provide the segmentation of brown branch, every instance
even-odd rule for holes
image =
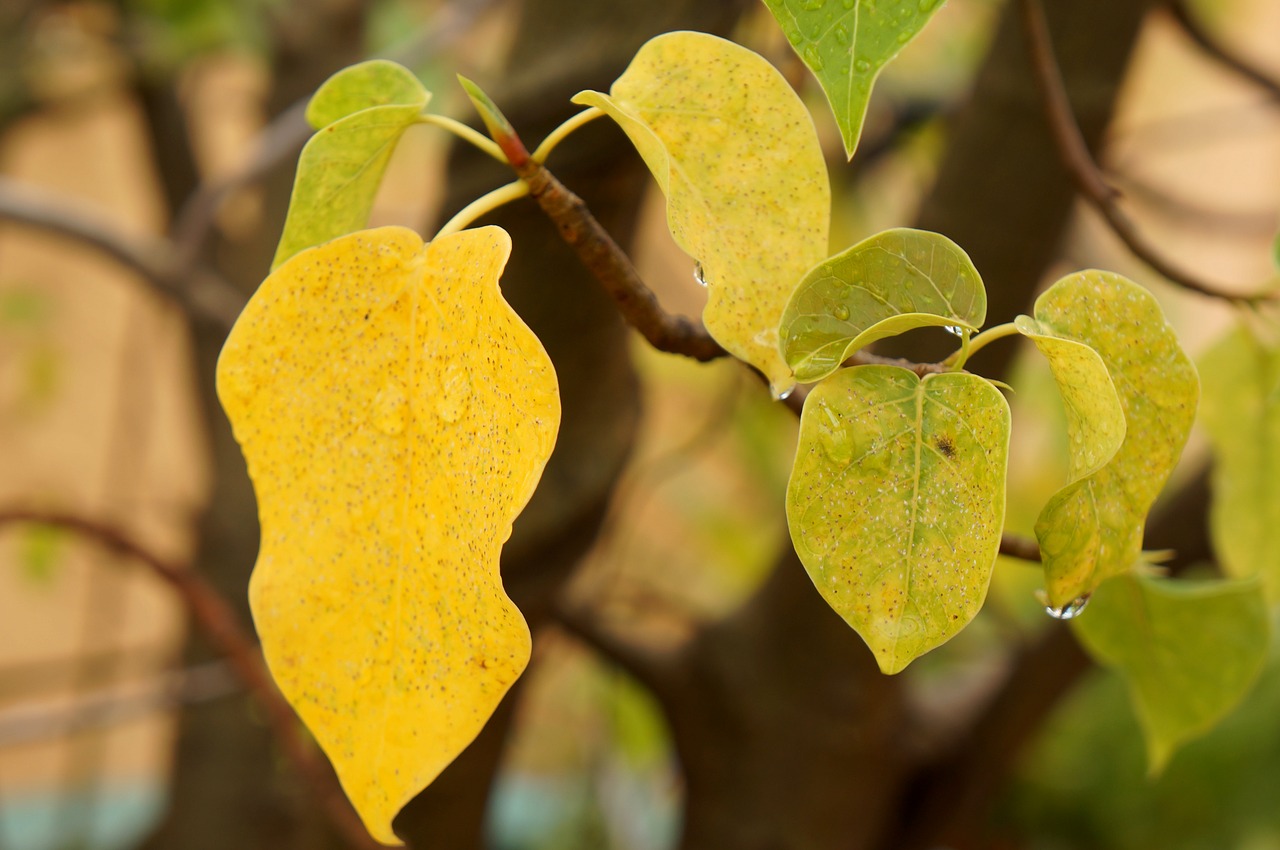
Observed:
[[[1002,536],[999,549],[1000,554],[1009,557],[1026,561],[1039,563],[1041,559],[1041,554],[1039,546],[1036,540],[1005,532]]]
[[[116,529],[77,515],[20,508],[0,509],[0,527],[17,524],[37,524],[62,528],[84,536],[109,549],[140,562],[177,592],[191,616],[209,641],[227,661],[236,675],[259,703],[285,756],[309,787],[333,825],[352,847],[362,850],[375,850],[382,846],[373,840],[356,815],[332,772],[305,735],[293,710],[274,686],[256,645],[219,592],[198,573],[157,556]]]
[[[173,245],[166,240],[132,236],[123,232],[103,217],[87,212],[75,201],[61,197],[49,190],[35,188],[9,178],[0,177],[0,218],[74,239],[105,254],[123,266],[137,273],[159,292],[175,301],[190,315],[208,319],[227,329],[233,324],[246,300],[234,287],[208,269],[196,267],[188,274],[181,272],[181,262]]]
[[[1274,78],[1256,65],[1233,52],[1206,29],[1189,8],[1185,0],[1171,0],[1167,4],[1166,8],[1185,35],[1210,58],[1243,79],[1264,90],[1274,100],[1280,100],[1280,81]]]
[[[1174,284],[1203,295],[1246,306],[1277,299],[1276,293],[1259,293],[1251,295],[1231,295],[1220,287],[1180,268],[1164,257],[1146,238],[1116,202],[1117,192],[1106,181],[1086,145],[1074,115],[1054,52],[1041,0],[1019,0],[1021,17],[1032,67],[1053,139],[1060,158],[1079,190],[1133,254]]]

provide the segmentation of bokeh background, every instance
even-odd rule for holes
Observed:
[[[728,34],[776,61],[809,102],[832,162],[836,249],[886,227],[924,223],[968,247],[992,291],[993,323],[1025,307],[1036,287],[1078,267],[1114,268],[1153,288],[1194,354],[1229,325],[1227,310],[1168,286],[1126,251],[1092,212],[1076,204],[1038,124],[1005,5],[995,0],[952,0],[880,80],[859,156],[848,166],[821,93],[789,51],[762,5],[739,2],[565,2],[561,0],[6,0],[0,7],[0,504],[72,512],[121,530],[164,558],[203,571],[248,618],[243,592],[257,547],[253,496],[211,390],[214,360],[227,328],[225,290],[248,296],[269,267],[305,129],[298,104],[332,71],[373,54],[398,58],[423,76],[438,110],[471,121],[454,72],[479,80],[531,142],[572,112],[566,98],[583,87],[606,88],[647,36],[680,27]],[[701,365],[651,351],[630,334],[527,201],[492,218],[517,234],[508,294],[557,358],[567,411],[556,459],[510,546],[504,575],[538,635],[532,668],[442,796],[405,813],[414,846],[650,850],[675,846],[685,789],[665,719],[645,689],[555,624],[556,605],[567,598],[661,647],[736,611],[766,580],[786,539],[782,497],[794,445],[795,419],[733,362]],[[131,560],[43,526],[0,529],[0,850],[338,847],[234,675],[193,629],[172,590]],[[1280,98],[1209,60],[1157,4],[1074,2],[1054,11],[1064,66],[1087,134],[1140,226],[1176,262],[1244,291],[1274,278],[1270,244],[1280,225]],[[1245,707],[1152,780],[1145,777],[1141,737],[1118,678],[1090,672],[1027,749],[988,826],[998,847],[1280,849],[1280,670],[1270,669]],[[698,316],[704,294],[665,229],[663,203],[615,129],[598,122],[559,149],[550,165],[627,245],[668,310]],[[1001,562],[988,607],[972,628],[918,666],[925,707],[944,731],[1045,623],[1033,597],[1035,571]],[[373,222],[408,224],[426,235],[470,199],[510,178],[423,126],[397,149]],[[975,370],[1009,377],[1017,389],[1009,524],[1023,533],[1064,474],[1062,425],[1052,382],[1011,344],[978,357]],[[1191,7],[1215,37],[1280,79],[1280,4],[1266,0],[1202,0]],[[1206,449],[1197,438],[1177,479],[1194,483]],[[940,334],[906,342],[928,352]]]

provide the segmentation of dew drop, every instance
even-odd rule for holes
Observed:
[[[871,69],[871,63],[865,59],[860,59],[855,62],[855,69],[860,73],[868,73]]]
[[[897,41],[902,44],[907,43],[912,38],[912,33],[906,30],[898,32]]]
[[[801,4],[801,8],[807,11],[816,11],[822,9],[825,4],[825,0],[802,0]]]
[[[1083,595],[1061,606],[1054,606],[1047,603],[1047,597],[1043,591],[1039,591],[1036,596],[1044,605],[1045,612],[1051,617],[1058,620],[1070,620],[1079,616],[1086,608],[1090,598],[1089,594]]]
[[[464,369],[455,363],[446,368],[441,387],[441,392],[435,402],[437,414],[447,423],[455,423],[463,416],[470,402],[472,391],[471,383]]]
[[[850,10],[854,8],[857,4],[857,0],[842,0],[842,5],[846,10]]]
[[[951,334],[958,337],[963,337],[964,333],[964,329],[959,326],[955,326],[947,325],[944,329]]]
[[[851,42],[851,34],[847,26],[842,23],[836,26],[834,30],[834,34],[837,41],[842,45],[848,46]]]
[[[388,379],[373,400],[370,416],[370,421],[377,430],[389,436],[394,436],[403,432],[406,424],[408,412],[407,394],[402,384],[394,379]]]
[[[794,390],[794,385],[792,385],[780,390],[771,385],[771,395],[775,401],[783,401],[790,397]]]
[[[707,287],[707,282],[703,266],[700,262],[696,262],[694,268],[693,276],[696,283],[703,287]]]
[[[804,48],[804,58],[807,65],[814,71],[822,71],[824,64],[821,54],[816,45],[810,44]]]
[[[835,307],[832,314],[840,321],[847,321],[850,316],[850,309],[845,305],[842,304]]]

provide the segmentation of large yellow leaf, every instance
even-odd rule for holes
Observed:
[[[559,421],[559,395],[551,363],[537,339],[501,297],[497,280],[511,249],[508,235],[497,227],[465,231],[426,245],[410,230],[391,227],[354,233],[294,256],[264,282],[230,334],[218,366],[218,393],[244,450],[259,502],[263,541],[249,590],[254,618],[273,677],[331,759],[344,787],[374,838],[398,844],[390,824],[397,812],[471,742],[529,659],[530,640],[526,623],[503,591],[497,563],[513,519],[529,499],[554,444]]]
[[[827,257],[830,193],[826,168],[810,114],[783,77],[763,57],[730,42],[703,33],[677,32],[656,37],[643,46],[625,73],[613,84],[609,95],[588,91],[575,96],[575,102],[600,107],[622,127],[646,162],[667,197],[668,224],[676,243],[700,263],[709,297],[702,319],[711,335],[732,354],[762,370],[778,395],[788,392],[795,382],[778,349],[778,327],[789,296],[810,268]]]

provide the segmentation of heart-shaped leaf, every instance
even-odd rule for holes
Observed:
[[[922,380],[907,369],[875,365],[840,370],[817,386],[807,397],[801,418],[799,446],[787,494],[787,513],[791,536],[801,560],[823,598],[864,638],[885,673],[894,673],[960,631],[982,607],[998,550],[1004,519],[1005,479],[1010,431],[1009,408],[1001,393],[987,380],[965,373],[932,374]]]
[[[308,108],[308,118],[317,122],[327,119],[333,121],[321,127],[302,150],[283,233],[272,266],[273,270],[299,251],[364,228],[387,165],[403,133],[418,120],[431,96],[407,70],[388,62],[370,62],[341,71],[320,88]]]
[[[1125,428],[1120,448],[1097,470],[1074,480],[1053,496],[1037,518],[1036,531],[1044,562],[1046,586],[1050,607],[1059,608],[1089,594],[1106,578],[1128,571],[1139,559],[1146,515],[1177,462],[1193,424],[1200,386],[1194,366],[1180,347],[1155,298],[1142,287],[1116,274],[1089,270],[1062,278],[1040,296],[1035,305],[1035,323],[1022,320],[1018,329],[1032,332],[1038,344],[1052,338],[1079,342],[1096,352],[1107,369],[1125,416]],[[1073,472],[1085,471],[1106,456],[1118,429],[1112,424],[1093,422],[1087,426],[1077,417],[1073,434]],[[1068,417],[1106,411],[1110,404],[1103,400],[1096,411],[1078,407]],[[1069,408],[1080,402],[1071,391],[1065,397]],[[1082,365],[1087,358],[1077,350],[1072,353]],[[1059,359],[1066,349],[1057,347]]]
[[[1280,349],[1266,344],[1242,327],[1231,333],[1201,359],[1201,369],[1208,375],[1201,412],[1202,422],[1212,444],[1215,458],[1212,475],[1213,497],[1210,513],[1210,525],[1215,553],[1224,571],[1238,577],[1259,576],[1270,602],[1280,601]]]
[[[764,0],[790,43],[819,81],[831,105],[843,138],[847,156],[851,159],[857,146],[872,88],[881,71],[925,25],[942,4],[941,0]]]
[[[793,293],[784,311],[780,331],[783,356],[800,382],[817,381],[833,372],[847,356],[877,340],[924,326],[949,326],[976,331],[986,319],[986,296],[982,281],[966,253],[950,239],[932,232],[901,228],[882,232],[859,243],[810,270]]]
[[[263,541],[250,586],[250,600],[264,653],[275,680],[334,764],[338,777],[374,838],[397,844],[390,825],[395,814],[471,742],[529,659],[528,626],[502,589],[498,555],[514,519],[532,494],[555,440],[560,412],[555,374],[538,340],[500,296],[497,280],[511,249],[506,232],[491,227],[457,233],[426,245],[409,229],[384,228],[351,234],[294,256],[263,283],[235,325],[218,364],[218,392],[248,462],[259,504]]]
[[[1090,655],[1102,664],[1118,669],[1128,683],[1133,702],[1146,738],[1150,771],[1157,774],[1180,745],[1210,730],[1244,698],[1262,670],[1268,653],[1269,618],[1257,581],[1169,581],[1131,573],[1106,582],[1097,589],[1086,612],[1072,621],[1073,629]]]
[[[808,269],[827,256],[830,197],[825,161],[808,111],[777,70],[757,54],[725,40],[701,33],[677,32],[656,37],[644,45],[608,94],[588,91],[575,96],[574,102],[600,107],[622,127],[644,159],[666,195],[668,223],[675,242],[700,263],[709,298],[702,317],[709,332],[728,351],[763,371],[778,396],[790,390],[794,381],[778,350],[778,327],[787,298]]]

